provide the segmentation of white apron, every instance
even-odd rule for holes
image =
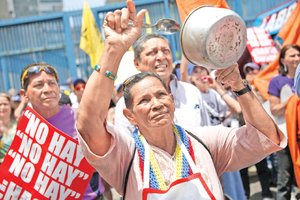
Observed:
[[[180,139],[175,133],[177,142],[179,145],[190,166],[193,173],[191,176],[184,178],[179,179],[170,184],[169,188],[166,190],[161,190],[149,188],[150,152],[150,148],[148,144],[144,139],[145,152],[144,173],[144,184],[143,195],[142,200],[174,200],[178,199],[183,200],[181,199],[198,200],[215,200],[215,198],[202,177],[200,172],[198,171],[195,164],[187,150],[185,146]]]

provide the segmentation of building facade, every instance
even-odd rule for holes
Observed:
[[[29,16],[41,15],[49,13],[58,12],[59,12],[63,10],[63,0],[1,0],[0,3],[0,19],[17,18]]]

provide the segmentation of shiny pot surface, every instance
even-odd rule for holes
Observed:
[[[237,61],[241,56],[246,46],[246,41],[247,37],[246,32],[246,27],[244,22],[236,13],[231,10],[227,9],[208,6],[201,6],[192,11],[187,17],[182,27],[180,37],[182,50],[184,55],[191,63],[213,69],[220,69],[228,67]]]

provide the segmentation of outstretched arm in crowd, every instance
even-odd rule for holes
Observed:
[[[246,121],[256,128],[270,139],[276,144],[279,144],[281,140],[282,134],[279,130],[277,126],[274,122],[266,112],[257,98],[253,92],[248,92],[236,98],[240,104],[244,118]],[[230,86],[233,91],[238,91],[246,87],[245,86],[240,75],[239,70],[236,63],[228,68],[217,70],[216,73],[217,81],[224,84],[226,86]]]
[[[238,114],[240,114],[242,112],[241,107],[238,102],[238,101],[228,94],[226,90],[218,83],[217,82],[216,80],[212,79],[211,81],[212,83],[208,86],[211,88],[215,90],[221,97],[225,102],[227,106],[228,106],[230,110]]]
[[[14,116],[17,122],[18,121],[19,121],[20,118],[23,114],[23,112],[25,108],[26,107],[28,102],[28,98],[23,95],[21,95],[21,101],[19,105],[17,107],[14,112]]]
[[[188,82],[190,82],[188,72],[188,65],[189,61],[187,59],[184,55],[183,53],[182,55],[180,67],[181,81]]]
[[[280,98],[277,98],[279,97],[273,95],[269,95],[270,107],[271,113],[275,116],[284,116],[285,112],[285,109],[288,101],[282,102],[282,104]]]
[[[141,10],[137,15],[136,12],[135,6],[132,0],[127,0],[127,8],[107,13],[103,26],[105,33],[105,46],[103,55],[98,64],[100,70],[93,72],[87,83],[80,105],[77,117],[77,128],[82,137],[90,148],[92,152],[100,156],[105,154],[109,149],[111,140],[111,136],[107,131],[105,125],[106,116],[108,111],[109,105],[114,87],[114,82],[112,76],[107,74],[108,72],[114,75],[116,74],[122,57],[128,49],[135,41],[141,33],[141,28],[146,10]],[[129,21],[133,21],[133,25],[129,25]]]

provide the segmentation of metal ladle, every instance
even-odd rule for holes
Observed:
[[[163,34],[168,35],[174,34],[180,30],[180,26],[175,20],[166,18],[162,18],[164,19],[160,19],[154,24],[143,24],[142,27],[145,28],[154,28],[156,32]],[[130,21],[129,24],[131,26],[135,25],[134,24],[134,22]]]
[[[173,34],[179,31],[180,30],[180,26],[175,20],[171,19],[163,18],[164,19],[160,19],[154,24],[143,24],[142,27],[145,28],[153,28],[158,32],[162,34],[168,35]]]

